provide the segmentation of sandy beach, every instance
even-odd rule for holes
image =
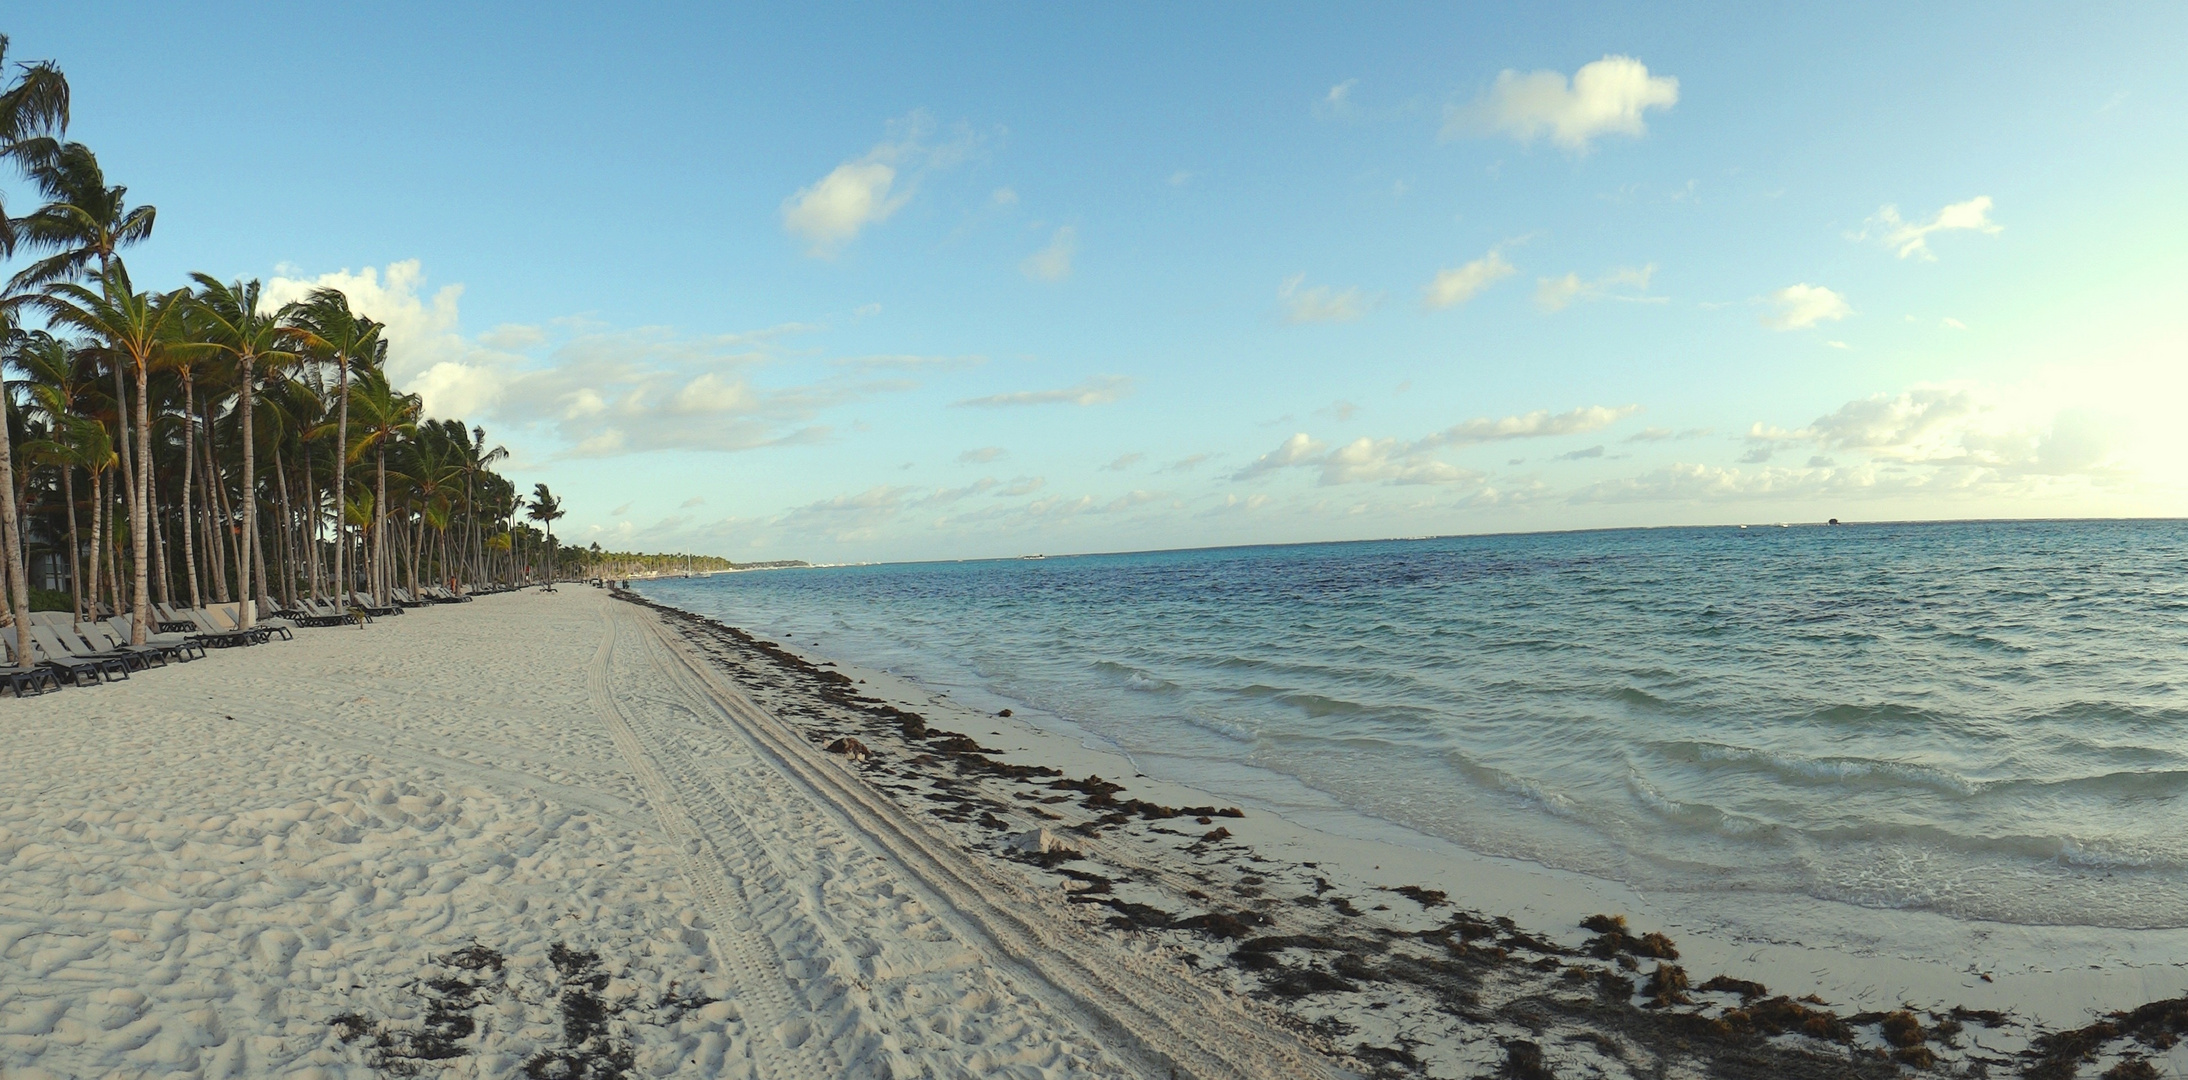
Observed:
[[[1940,964],[1857,957],[1798,986],[1799,944],[1740,968],[1725,944],[1651,936],[1654,912],[1527,868],[1436,857],[1373,837],[1345,838],[1134,776],[1126,762],[1021,723],[960,708],[920,688],[580,586],[432,608],[154,671],[121,683],[7,704],[0,774],[0,1072],[7,1076],[1314,1076],[1896,1075],[1908,1069],[2177,1076],[2188,1003],[2172,999],[2090,1028],[2091,1007],[2123,1008],[2180,993],[2170,966],[2129,984],[2108,968],[2102,996],[2066,976],[2071,942],[2019,977],[1917,980]],[[1599,906],[1632,922],[1575,925]],[[827,750],[849,736],[867,755]]]

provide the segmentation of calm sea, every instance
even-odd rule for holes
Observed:
[[[1146,771],[1246,799],[1307,785],[1362,813],[1493,855],[1516,857],[1662,891],[1767,891],[2013,922],[2143,927],[2188,925],[2188,522],[2059,522],[1621,531],[1289,546],[751,573],[646,585],[655,598],[864,665],[908,675],[962,699],[1062,718],[1132,754]]]

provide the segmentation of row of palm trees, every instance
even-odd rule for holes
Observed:
[[[0,552],[18,656],[28,656],[27,615],[34,600],[31,565],[43,557],[42,579],[62,578],[75,611],[131,611],[133,641],[144,640],[153,603],[256,601],[257,610],[293,607],[304,597],[386,605],[394,588],[523,580],[556,560],[550,526],[561,505],[542,483],[526,498],[492,468],[507,452],[489,445],[483,428],[423,417],[420,399],[389,384],[385,326],[354,310],[340,290],[322,288],[287,306],[269,305],[258,283],[194,274],[188,286],[167,291],[139,290],[121,255],[154,231],[155,208],[128,204],[125,187],[108,184],[92,151],[64,138],[69,114],[67,81],[52,63],[31,63],[0,76],[0,155],[39,197],[38,205],[19,217],[0,204],[0,258],[30,257],[0,288],[0,477]],[[7,39],[0,35],[0,71],[5,71]]]

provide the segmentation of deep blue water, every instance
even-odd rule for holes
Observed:
[[[1291,546],[750,573],[644,585],[657,599],[972,697],[1064,718],[1134,754],[1150,773],[1215,785],[1236,798],[1303,782],[1358,811],[1469,847],[1663,890],[1762,890],[2008,921],[2146,927],[2188,924],[2188,522],[2056,522],[1622,531]]]

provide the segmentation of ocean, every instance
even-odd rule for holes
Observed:
[[[1283,806],[1304,786],[1359,814],[1472,849],[1669,893],[1778,894],[2011,923],[2139,928],[2188,926],[2188,522],[2000,522],[1598,531],[784,570],[643,583],[647,596],[842,660],[907,676],[969,704],[1006,708],[1122,749],[1146,772],[1251,804]]]

